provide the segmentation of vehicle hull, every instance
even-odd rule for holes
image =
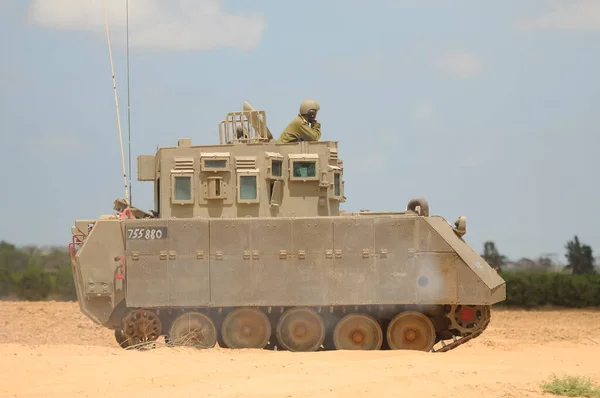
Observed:
[[[335,324],[345,312],[358,311],[388,323],[398,312],[413,310],[425,313],[436,323],[437,332],[447,329],[442,321],[444,308],[466,306],[486,308],[507,298],[505,282],[489,264],[467,244],[443,217],[406,214],[347,215],[330,217],[185,219],[180,218],[126,219],[116,217],[98,220],[73,258],[78,297],[83,313],[95,322],[118,330],[128,312],[137,309],[149,309],[160,315],[162,333],[173,322],[177,314],[187,311],[200,311],[210,315],[217,331],[226,314],[237,308],[258,308],[270,317],[273,311],[280,314],[292,308],[309,308],[320,314],[327,313]]]

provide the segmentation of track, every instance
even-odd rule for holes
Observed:
[[[585,376],[600,384],[600,311],[509,311],[493,308],[494,317],[480,336],[442,355],[413,351],[338,351],[303,353],[263,350],[234,350],[217,348],[203,351],[185,347],[160,348],[164,343],[159,339],[158,349],[140,352],[120,349],[111,331],[95,325],[81,314],[76,303],[0,303],[0,397],[68,397],[72,396],[149,398],[169,396],[246,397],[379,397],[394,396],[400,390],[403,396],[458,397],[546,397],[539,388],[539,383],[554,374],[569,374]]]

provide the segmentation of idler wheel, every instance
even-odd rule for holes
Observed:
[[[162,324],[158,316],[153,311],[145,309],[139,309],[131,312],[128,315],[124,320],[124,326],[120,336],[118,336],[119,332],[114,332],[118,342],[121,339],[120,346],[132,346],[143,343],[155,341],[161,334],[162,328]]]
[[[277,324],[276,331],[276,335],[281,345],[287,350],[297,352],[309,352],[318,350],[323,342],[325,335],[325,325],[323,320],[319,314],[312,310],[307,308],[295,308],[287,311],[281,316]]]
[[[170,328],[169,335],[170,342],[175,345],[192,346],[201,349],[207,349],[215,346],[217,339],[217,333],[213,322],[207,315],[197,312],[188,312],[181,315],[175,319]]]
[[[413,311],[406,311],[395,316],[387,327],[387,340],[389,345],[392,350],[398,350],[396,349],[406,350],[431,351],[435,343],[436,334],[434,325],[428,317],[421,313]]]
[[[337,350],[379,350],[383,343],[383,332],[378,322],[370,316],[365,314],[348,314],[338,322],[334,330],[333,335],[334,345]]]
[[[262,349],[268,344],[271,334],[271,325],[267,316],[261,310],[254,308],[240,308],[233,311],[226,316],[223,322],[221,330],[222,337],[226,346],[233,349],[250,348]]]

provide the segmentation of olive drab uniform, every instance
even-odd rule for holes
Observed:
[[[299,113],[286,127],[278,140],[278,143],[286,143],[302,141],[318,141],[321,136],[321,125],[316,118],[317,114],[320,109],[320,105],[315,100],[305,100],[300,104]]]
[[[318,141],[321,136],[321,126],[319,122],[312,123],[312,127],[301,115],[299,115],[289,123],[279,138],[277,143],[285,143],[301,141]]]

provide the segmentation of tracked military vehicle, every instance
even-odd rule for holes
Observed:
[[[154,210],[147,212],[134,207],[121,198],[115,201],[116,214],[75,222],[70,247],[75,284],[81,311],[96,324],[115,330],[116,340],[124,348],[161,338],[198,347],[259,348],[277,347],[289,351],[402,349],[445,352],[483,333],[490,321],[490,305],[506,299],[505,281],[462,239],[466,231],[466,218],[460,216],[453,225],[440,216],[430,216],[428,201],[418,198],[409,201],[404,212],[344,212],[339,206],[345,201],[343,165],[337,142],[326,141],[277,144],[266,125],[266,114],[244,103],[243,111],[230,113],[219,125],[219,145],[194,145],[189,138],[180,139],[177,146],[159,148],[155,154],[137,157],[137,179],[154,183]]]

